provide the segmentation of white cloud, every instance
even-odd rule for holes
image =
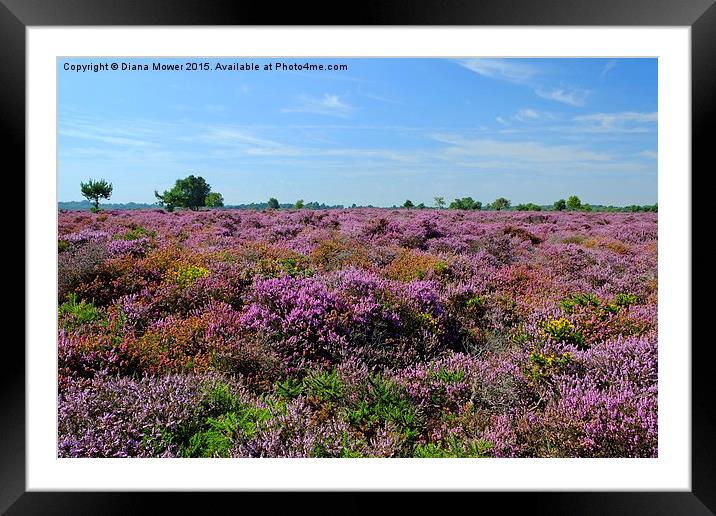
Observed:
[[[658,156],[657,152],[653,151],[643,151],[639,153],[638,152],[637,156],[649,159],[656,159],[659,157]]]
[[[275,140],[263,138],[244,128],[231,126],[208,127],[203,133],[192,139],[215,147],[209,152],[213,158],[222,159],[233,159],[250,157],[266,159],[275,158],[291,158],[296,163],[302,160],[323,160],[335,158],[340,159],[348,158],[352,161],[376,161],[410,163],[416,163],[424,158],[424,152],[417,150],[401,151],[385,148],[319,147],[307,145],[286,144]]]
[[[516,142],[487,139],[467,139],[458,135],[435,134],[432,139],[449,145],[444,151],[445,156],[462,160],[469,158],[476,164],[483,162],[493,166],[497,163],[501,163],[507,168],[519,165],[550,164],[571,164],[583,162],[607,162],[613,159],[610,155],[587,150],[578,146],[564,145],[551,145],[530,141],[520,141]]]
[[[96,132],[90,132],[67,128],[63,128],[58,131],[60,135],[77,138],[99,141],[111,145],[121,146],[146,147],[151,147],[156,146],[154,143],[142,140],[104,134]]]
[[[589,90],[579,89],[572,89],[561,87],[557,88],[545,89],[539,88],[535,90],[535,94],[545,99],[552,100],[573,106],[578,107],[584,106],[590,93]]]
[[[299,156],[303,155],[302,149],[299,147],[288,145],[272,140],[260,137],[244,129],[233,127],[220,126],[218,127],[212,127],[196,137],[191,137],[192,140],[197,140],[203,143],[224,146],[230,146],[234,147],[239,151],[247,155]]]
[[[512,119],[522,122],[533,122],[545,120],[554,120],[555,116],[553,113],[544,111],[535,110],[535,109],[528,108],[526,109],[519,110],[516,114],[512,116]]]
[[[617,61],[612,59],[606,62],[600,73],[600,79],[604,79],[609,71],[615,67],[617,63]]]
[[[515,116],[516,119],[522,121],[530,119],[532,120],[540,118],[539,114],[536,110],[530,109],[523,109],[518,112]]]
[[[534,93],[540,97],[578,107],[584,105],[590,93],[587,89],[545,86],[545,77],[539,79],[540,71],[535,66],[507,59],[464,59],[456,61],[459,65],[485,77],[506,81],[518,84],[526,84],[534,88]]]
[[[60,118],[58,134],[63,136],[101,142],[110,145],[124,147],[158,147],[156,140],[164,127],[160,124],[139,120],[118,120],[111,123],[105,120],[96,120],[69,114],[63,114]]]
[[[399,101],[391,98],[370,93],[362,91],[359,91],[359,94],[369,99],[374,100],[385,103],[394,104],[403,104]]]
[[[598,113],[574,117],[574,121],[577,122],[577,129],[584,132],[613,132],[628,133],[649,132],[656,129],[655,125],[658,120],[658,112],[649,113],[631,112],[619,112],[617,113]]]
[[[323,98],[316,98],[305,96],[300,96],[301,104],[295,107],[282,109],[282,112],[289,113],[309,113],[342,117],[346,119],[353,110],[353,107],[342,100],[340,96],[332,94],[324,94]]]
[[[462,66],[480,75],[491,78],[504,80],[517,83],[522,83],[527,81],[534,77],[537,73],[537,69],[533,66],[504,59],[465,59],[457,62]]]

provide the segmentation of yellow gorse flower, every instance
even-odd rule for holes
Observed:
[[[182,287],[186,287],[198,279],[208,276],[209,270],[203,267],[194,265],[189,265],[175,269],[169,273],[169,281]]]
[[[441,333],[436,320],[429,313],[423,312],[419,312],[417,316],[420,325],[432,333],[438,334]]]

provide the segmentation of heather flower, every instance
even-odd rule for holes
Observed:
[[[196,424],[202,417],[202,402],[220,379],[209,376],[166,376],[159,378],[134,379],[101,375],[89,382],[77,381],[71,383],[58,400],[59,449],[57,454],[61,457],[175,457],[179,451],[170,434],[181,427]]]
[[[58,359],[61,456],[424,457],[646,457],[657,456],[658,241],[656,213],[509,212],[449,210],[220,210],[166,213],[161,210],[109,211],[100,214],[61,212],[58,218]]]

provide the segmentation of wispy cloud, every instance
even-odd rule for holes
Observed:
[[[309,113],[342,117],[346,119],[355,108],[346,102],[338,95],[332,94],[324,94],[323,98],[315,98],[304,95],[299,98],[301,104],[295,107],[281,109],[283,113]]]
[[[264,138],[242,128],[227,126],[220,126],[216,127],[208,127],[197,135],[191,137],[192,140],[212,146],[229,146],[235,151],[245,155],[260,156],[290,156],[297,157],[303,155],[302,149],[299,147],[282,143],[271,139]]]
[[[600,73],[600,79],[604,79],[609,72],[611,70],[616,66],[617,62],[617,61],[613,59],[606,62]]]
[[[380,102],[392,104],[401,104],[403,103],[392,98],[387,97],[359,90],[359,94],[364,97],[373,100]]]
[[[465,59],[456,61],[459,65],[472,71],[482,76],[494,79],[507,81],[512,83],[526,85],[532,88],[535,95],[547,99],[578,107],[584,106],[591,91],[578,88],[570,88],[562,86],[549,86],[550,80],[545,71],[533,65],[508,59],[481,59]]]
[[[115,136],[94,132],[81,131],[74,129],[64,128],[57,131],[61,135],[76,138],[98,141],[111,145],[123,146],[146,147],[157,146],[152,142],[119,136]]]
[[[111,124],[101,120],[94,120],[65,113],[60,119],[58,134],[63,136],[99,142],[109,145],[128,147],[157,147],[155,140],[160,133],[156,124],[139,121],[130,122],[121,120]]]
[[[522,109],[512,116],[512,119],[521,122],[535,122],[549,120],[553,120],[556,118],[554,114],[550,112],[544,111],[528,108]]]
[[[562,87],[555,88],[538,88],[535,90],[535,94],[543,98],[563,103],[577,107],[581,107],[585,105],[590,92],[589,90],[581,89],[573,89]]]
[[[296,164],[299,160],[323,160],[335,158],[355,160],[359,162],[377,161],[411,163],[421,160],[425,153],[414,150],[402,151],[386,148],[358,148],[335,145],[327,147],[319,147],[305,143],[301,144],[290,144],[260,136],[242,127],[221,126],[207,128],[195,140],[213,147],[224,147],[220,152],[212,151],[212,157],[237,158],[255,157],[260,158],[292,158]]]
[[[613,159],[609,154],[592,151],[579,146],[565,145],[552,145],[531,141],[503,141],[491,139],[468,139],[459,135],[441,134],[434,134],[433,139],[449,146],[444,150],[445,155],[454,159],[469,160],[472,166],[496,168],[523,168],[523,166],[565,164],[573,165],[579,163],[609,162]]]
[[[659,158],[657,152],[653,151],[643,151],[637,154],[637,156],[644,158],[651,159],[655,159]]]
[[[658,119],[658,112],[647,113],[633,112],[619,112],[617,113],[598,113],[574,117],[574,121],[577,122],[577,130],[585,132],[610,133],[616,132],[623,133],[630,133],[649,132],[655,130],[655,125]]]
[[[521,83],[528,81],[537,74],[537,68],[533,66],[526,64],[503,59],[465,59],[458,61],[458,64],[480,75],[491,78],[505,80],[510,82]]]
[[[530,109],[523,109],[515,113],[514,118],[519,121],[536,120],[540,118],[540,114],[536,110]]]

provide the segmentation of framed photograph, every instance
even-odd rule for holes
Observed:
[[[692,337],[692,279],[693,170],[707,167],[706,129],[714,115],[716,10],[713,1],[602,3],[597,10],[588,2],[447,3],[370,4],[344,19],[322,4],[273,12],[271,6],[148,2],[140,7],[103,2],[2,1],[2,118],[15,168],[26,170],[26,350],[11,352],[5,376],[0,508],[10,514],[147,512],[148,490],[200,511],[215,493],[293,492],[273,500],[290,508],[303,499],[307,507],[326,491],[343,492],[346,511],[368,510],[366,494],[379,491],[461,491],[552,514],[712,514],[716,509],[712,407],[704,346]],[[208,492],[188,501],[183,491]]]

